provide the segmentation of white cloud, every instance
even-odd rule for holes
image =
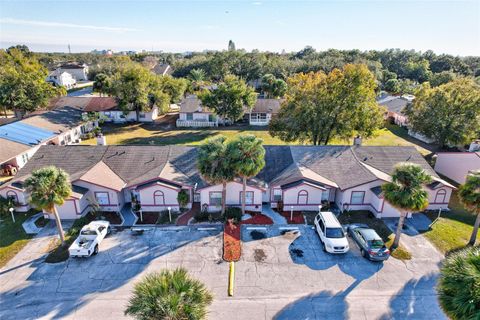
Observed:
[[[73,28],[80,29],[99,30],[113,32],[124,32],[139,31],[139,30],[131,28],[102,26],[86,25],[74,24],[70,23],[56,22],[46,21],[28,20],[9,18],[0,18],[0,24],[22,25],[44,27],[54,27]]]

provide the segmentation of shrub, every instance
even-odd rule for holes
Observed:
[[[125,314],[130,315],[138,319],[169,319],[173,320],[188,319],[197,320],[206,318],[207,310],[207,306],[211,304],[213,297],[204,284],[188,275],[186,270],[181,267],[173,271],[164,270],[159,273],[152,273],[148,275],[141,281],[135,285],[133,295],[130,299]]]
[[[196,213],[194,217],[196,221],[201,222],[208,221],[210,215],[208,211],[204,210],[200,211],[201,212]]]
[[[184,207],[188,204],[189,200],[189,195],[186,190],[183,190],[183,189],[179,192],[178,193],[177,198],[178,204],[179,202],[180,207]]]
[[[470,247],[448,256],[443,265],[439,282],[438,289],[440,303],[446,314],[452,319],[480,319],[480,292],[479,288],[480,278],[480,247]]]
[[[227,207],[225,211],[225,220],[232,219],[236,222],[237,222],[241,221],[242,217],[242,209],[237,207]]]

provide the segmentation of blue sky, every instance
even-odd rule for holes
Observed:
[[[260,0],[248,1],[64,1],[0,1],[0,46],[5,47],[19,43],[27,44],[34,51],[67,51],[67,45],[71,44],[72,52],[82,52],[94,49],[133,50],[158,50],[179,52],[209,49],[225,49],[230,38],[235,41],[237,48],[275,51],[297,51],[309,44],[318,50],[333,49],[376,49],[395,48],[424,50],[431,49],[438,53],[450,53],[456,55],[480,55],[480,0],[464,1],[267,1]]]

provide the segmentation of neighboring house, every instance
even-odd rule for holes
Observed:
[[[173,70],[169,64],[156,64],[152,69],[151,68],[152,72],[158,75],[164,76],[167,75],[171,75],[173,72]]]
[[[282,99],[275,99],[259,98],[250,112],[247,113],[248,119],[250,125],[256,125],[261,126],[268,125],[274,115],[275,116],[279,112],[281,105],[283,101]]]
[[[50,111],[34,112],[24,119],[0,126],[0,165],[2,169],[13,166],[18,170],[24,166],[27,162],[35,153],[41,145],[49,144],[58,145],[66,145],[79,143],[82,134],[90,131],[94,128],[92,123],[83,121],[81,111],[71,107],[62,107]],[[4,172],[5,176],[11,173]]]
[[[76,84],[76,80],[74,79],[70,73],[63,71],[63,72],[58,69],[52,71],[47,77],[46,81],[53,83],[55,86],[64,87],[68,90],[74,88]]]
[[[385,116],[386,119],[391,119],[397,125],[404,127],[408,125],[408,120],[404,112],[404,111],[414,99],[414,96],[410,95],[399,96],[395,96],[387,94],[383,94],[377,99],[377,103],[387,109]]]
[[[201,100],[195,95],[189,95],[181,102],[180,106],[179,117],[176,122],[176,127],[215,127],[219,125],[219,120],[217,116],[211,110],[206,107],[202,106]]]
[[[0,196],[16,198],[18,204],[17,210],[24,211],[29,209],[28,198],[22,184],[32,171],[48,165],[54,165],[68,171],[75,192],[65,204],[58,207],[62,219],[79,217],[88,212],[92,202],[97,202],[104,211],[118,211],[125,205],[129,206],[133,199],[137,199],[143,211],[161,211],[168,207],[178,211],[177,194],[183,189],[190,195],[188,207],[196,202],[208,211],[217,211],[221,210],[222,184],[212,185],[201,178],[196,165],[197,151],[195,147],[179,146],[70,146],[66,147],[42,146],[33,157],[14,179],[0,188]],[[398,217],[399,212],[384,200],[380,186],[391,179],[390,174],[397,163],[406,162],[419,164],[432,176],[433,181],[426,189],[429,195],[429,209],[447,209],[453,186],[438,176],[414,147],[330,146],[266,146],[265,167],[258,175],[247,182],[246,201],[247,210],[260,212],[264,203],[274,208],[281,202],[286,210],[300,210],[317,211],[319,205],[329,203],[343,210],[369,210],[377,217]],[[241,181],[233,181],[227,184],[226,202],[228,206],[240,207],[242,195]]]
[[[66,72],[70,74],[76,81],[87,81],[88,79],[88,66],[85,64],[81,64],[74,62],[68,62],[70,63],[65,63],[59,66],[55,71],[59,73],[60,74],[64,72]]]
[[[438,152],[435,167],[435,171],[444,176],[460,184],[465,183],[466,177],[469,172],[476,170],[480,170],[480,151],[475,152]]]

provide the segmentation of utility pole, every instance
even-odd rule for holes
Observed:
[[[68,49],[70,55],[71,53],[71,49],[70,44],[68,44]]]

